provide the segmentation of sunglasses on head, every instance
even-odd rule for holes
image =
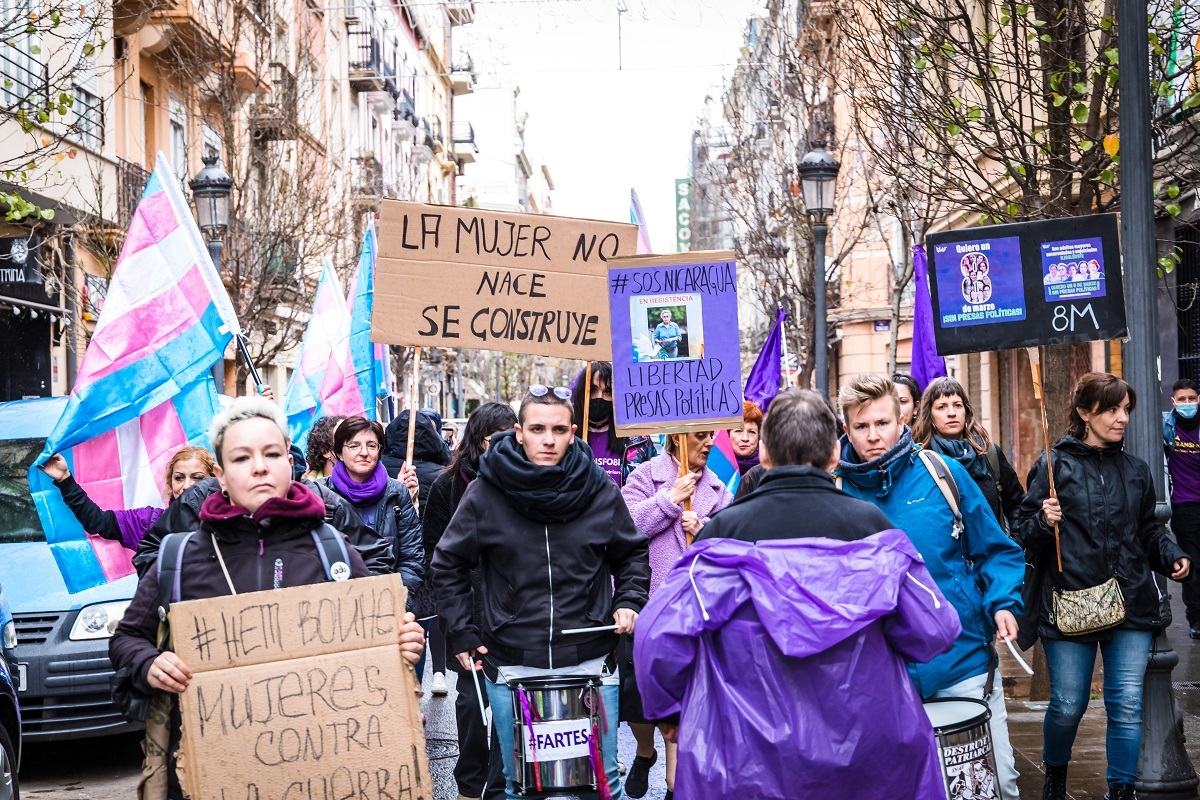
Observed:
[[[565,387],[550,387],[540,384],[533,384],[528,389],[529,394],[535,397],[543,397],[552,391],[555,396],[563,400],[568,400],[572,397],[569,389]]]

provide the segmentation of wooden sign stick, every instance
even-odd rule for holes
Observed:
[[[581,437],[586,443],[590,434],[589,423],[590,425],[590,394],[592,386],[591,372],[592,368],[592,361],[587,361],[585,366],[584,385],[583,421]]]
[[[414,458],[416,424],[419,405],[418,401],[419,385],[419,365],[421,353],[421,347],[414,347],[411,377],[411,390],[410,415],[408,423],[406,461],[407,466],[413,466]],[[409,489],[415,510],[419,513],[417,489]]]
[[[1049,430],[1040,366],[1040,352],[1038,347],[1026,348],[1029,358],[1035,398],[1039,401],[1044,438],[1048,481],[1050,497],[1057,499],[1053,471]],[[1063,572],[1060,537],[1058,525],[1056,522],[1053,526],[1054,533],[1058,572]]]
[[[681,433],[678,435],[680,469],[679,467],[679,477],[685,477],[690,471],[687,439],[689,434]],[[684,511],[692,511],[692,500],[690,497],[683,500],[683,507]],[[686,546],[690,547],[693,542],[693,534],[685,534],[685,538]]]

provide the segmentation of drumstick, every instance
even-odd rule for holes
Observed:
[[[1013,656],[1022,668],[1031,676],[1034,674],[1034,670],[1025,662],[1014,646],[1011,640],[1006,639],[1005,642]]]
[[[568,635],[584,633],[608,631],[614,630],[618,627],[615,625],[610,625],[571,629],[565,629],[561,631],[562,635]]]
[[[471,673],[473,678],[475,690],[481,714],[481,719],[487,727],[489,723],[485,708],[477,670],[474,667],[474,661],[472,658],[471,669]],[[490,730],[489,732],[489,746],[490,744]]]

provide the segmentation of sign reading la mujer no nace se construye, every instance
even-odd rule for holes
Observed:
[[[635,253],[637,229],[633,224],[384,200],[378,227],[379,255],[376,271],[372,341],[411,346],[459,347],[589,360],[607,360],[611,351],[611,327],[606,288],[607,260]]]

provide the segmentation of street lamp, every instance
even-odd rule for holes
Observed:
[[[814,311],[815,339],[814,343],[815,359],[816,385],[818,391],[828,397],[826,285],[825,270],[825,247],[829,221],[834,211],[835,182],[841,166],[826,149],[826,140],[816,140],[811,143],[812,148],[797,165],[797,172],[800,180],[805,212],[812,225],[815,248],[815,286]]]
[[[205,167],[188,183],[193,194],[198,224],[206,236],[211,257],[218,272],[222,270],[222,255],[223,251],[222,238],[228,229],[230,196],[234,180],[219,166],[220,156],[215,153],[208,153],[201,158]]]

